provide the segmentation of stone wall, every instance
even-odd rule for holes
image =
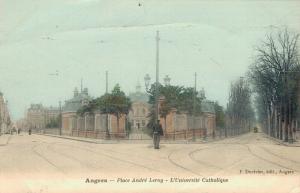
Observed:
[[[99,113],[91,114],[86,113],[84,116],[80,116],[73,112],[63,112],[62,115],[62,135],[69,135],[82,137],[101,138],[106,137],[106,120],[108,120],[108,130],[112,137],[120,138],[124,138],[126,136],[125,132],[126,120],[126,115],[120,116],[119,121],[119,127],[118,129],[117,116],[110,114],[108,115]]]
[[[167,118],[160,118],[160,122],[164,131],[164,134],[165,138],[170,139],[189,139],[194,136],[199,137],[200,137],[206,134],[207,136],[211,136],[215,130],[216,129],[215,118],[215,114],[209,113],[203,113],[202,115],[194,117],[193,116],[186,113],[179,113],[174,109],[165,117]]]

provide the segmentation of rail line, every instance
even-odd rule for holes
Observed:
[[[123,159],[110,155],[106,154],[107,153],[93,151],[87,148],[80,147],[72,145],[63,144],[59,144],[59,145],[66,146],[72,148],[80,149],[86,151],[87,151],[94,154],[99,156],[100,155],[107,157],[113,160],[115,160],[120,162],[125,163],[132,165],[133,165],[146,169],[153,172],[157,172],[163,174],[167,174],[163,172],[162,172],[159,170],[154,169],[150,167],[140,164],[127,160]]]
[[[56,169],[60,172],[65,175],[65,172],[60,168],[52,162],[46,157],[36,150],[36,148],[41,144],[36,144],[38,145],[34,145],[31,149],[36,155],[45,161]]]
[[[194,174],[198,176],[204,176],[186,167],[183,167],[185,166],[179,164],[174,161],[171,157],[173,154],[173,153],[177,151],[178,150],[176,150],[172,151],[170,154],[169,152],[168,158],[169,162],[177,167],[189,172]]]

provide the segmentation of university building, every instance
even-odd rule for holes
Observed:
[[[138,129],[144,128],[147,126],[149,119],[148,114],[149,116],[150,107],[150,103],[149,105],[148,100],[149,96],[145,93],[141,92],[141,87],[139,83],[136,87],[136,92],[132,93],[129,94],[129,97],[132,103],[131,109],[128,114],[130,123],[131,123],[131,128],[135,130]]]

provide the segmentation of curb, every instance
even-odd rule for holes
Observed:
[[[289,147],[300,147],[300,145],[295,145],[284,142],[276,138],[270,136],[264,133],[263,132],[264,136],[265,136],[269,139],[278,143],[284,146]]]
[[[117,144],[117,142],[113,141],[106,143],[108,142],[100,142],[88,140],[74,138],[62,136],[47,134],[34,133],[37,135],[41,135],[45,136],[58,138],[71,140],[76,141],[91,143],[96,144]]]
[[[71,140],[75,141],[91,143],[96,144],[118,144],[124,142],[127,144],[147,144],[152,143],[152,138],[151,140],[147,139],[143,140],[131,140],[127,139],[115,140],[109,140],[95,141],[77,138],[67,137],[68,136],[63,136],[48,134],[34,133],[37,135],[43,135],[45,136],[58,138]],[[237,137],[242,135],[238,135],[236,136],[232,136],[225,138],[227,137],[222,138],[210,139],[198,141],[181,140],[175,141],[169,141],[161,140],[160,143],[163,144],[204,144],[216,142],[221,141],[223,140]],[[137,142],[137,141],[142,143],[134,143]]]

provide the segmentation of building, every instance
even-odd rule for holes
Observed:
[[[194,137],[212,136],[214,134],[216,127],[216,117],[213,102],[205,99],[205,94],[203,89],[198,96],[202,98],[201,107],[201,114],[194,116],[186,112],[179,112],[174,107],[169,114],[165,118],[161,117],[160,122],[164,131],[164,137],[167,139],[190,139]],[[163,103],[163,100],[159,101]]]
[[[45,116],[46,128],[47,126],[47,125],[52,123],[55,122],[58,128],[60,124],[60,117],[59,119],[60,113],[60,109],[59,107],[55,107],[51,106],[46,108],[45,109]]]
[[[56,122],[57,128],[58,126],[60,112],[59,108],[55,107],[45,107],[41,104],[31,104],[30,108],[27,109],[27,113],[26,118],[28,127],[31,129],[38,130],[45,129],[51,123]]]
[[[44,108],[42,104],[32,104],[31,103],[30,108],[27,109],[27,119],[29,126],[29,128],[34,129],[41,129],[45,128],[45,112]]]
[[[119,120],[112,114],[104,114],[99,111],[92,112],[81,115],[76,112],[85,105],[86,105],[93,99],[88,94],[88,89],[86,88],[79,93],[76,87],[75,89],[73,97],[65,102],[62,113],[62,134],[67,135],[83,137],[98,138],[105,138],[108,133],[111,137],[120,138],[124,138],[126,135],[125,129],[126,125],[126,115],[122,115]]]
[[[137,129],[144,128],[147,126],[149,119],[148,114],[149,116],[150,106],[148,102],[149,97],[146,93],[142,93],[140,84],[139,83],[136,87],[136,92],[132,93],[129,94],[129,97],[132,103],[131,109],[128,115],[131,126],[133,129]]]
[[[80,91],[80,94],[77,88],[75,88],[73,93],[73,97],[65,102],[62,113],[62,134],[71,135],[72,135],[73,130],[78,130],[82,129],[84,130],[83,118],[77,116],[77,111],[83,106],[89,103],[92,99],[89,95],[88,93],[88,89],[86,88]]]
[[[4,94],[0,92],[0,134],[3,134],[9,132],[11,126],[11,122],[10,115],[8,109],[8,105],[6,104],[8,104],[3,95]]]

